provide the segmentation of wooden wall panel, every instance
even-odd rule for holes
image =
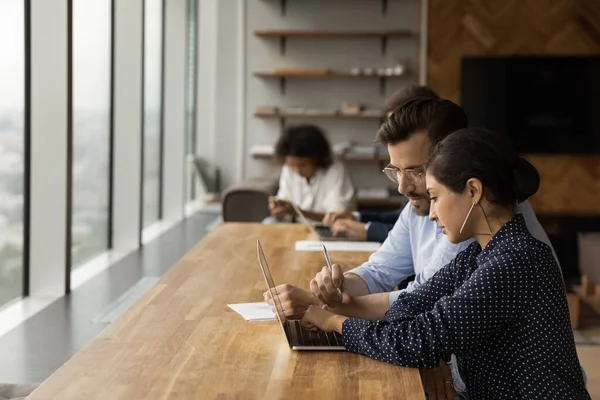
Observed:
[[[443,97],[458,102],[460,98],[460,64],[463,56],[474,55],[571,55],[600,54],[600,0],[429,0],[427,77],[429,85]],[[531,201],[538,213],[557,214],[587,214],[600,215],[600,157],[578,156],[536,156],[528,157],[539,170],[542,180],[540,191]]]

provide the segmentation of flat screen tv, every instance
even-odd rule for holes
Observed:
[[[461,102],[472,126],[483,126],[509,135],[521,153],[546,153],[555,154],[600,153],[600,56],[538,57],[507,56],[503,57],[466,57],[462,60],[461,83]]]

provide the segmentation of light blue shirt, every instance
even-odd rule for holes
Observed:
[[[458,253],[467,248],[474,239],[457,244],[452,244],[442,232],[437,223],[429,220],[428,216],[419,216],[414,213],[410,204],[407,204],[403,210],[393,228],[379,250],[371,255],[368,261],[362,265],[347,272],[360,276],[366,283],[371,294],[376,293],[390,292],[390,305],[396,300],[402,291],[392,291],[396,286],[411,275],[416,275],[415,281],[409,283],[405,290],[411,291],[429,279],[439,270],[450,262]],[[548,237],[538,220],[529,202],[525,201],[517,206],[517,212],[523,215],[528,229],[534,237],[552,247]],[[552,249],[555,258],[558,262],[556,255]]]

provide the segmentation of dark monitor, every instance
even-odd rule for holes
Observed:
[[[600,57],[595,56],[557,57],[511,57],[465,57],[462,62],[461,103],[467,114],[471,126],[481,126],[509,135],[521,153],[600,153]]]

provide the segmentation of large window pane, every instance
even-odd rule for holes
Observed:
[[[110,80],[111,42],[111,0],[73,0],[73,189],[72,240],[72,263],[74,267],[106,250],[108,246],[109,212],[109,159],[111,84]]]
[[[0,0],[0,164],[0,307],[21,295],[23,286],[23,247],[24,163],[24,55],[24,0]]]
[[[160,216],[161,149],[162,113],[162,63],[163,9],[162,0],[145,0],[144,23],[145,24],[144,39],[145,50],[144,55],[144,167],[143,222],[145,227],[159,220]]]

